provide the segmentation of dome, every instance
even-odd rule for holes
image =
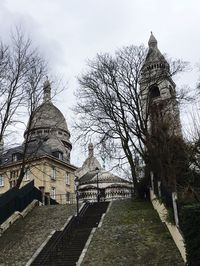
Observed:
[[[64,137],[64,141],[69,140],[70,136],[66,121],[63,115],[59,109],[51,102],[51,88],[50,83],[47,79],[44,83],[43,90],[44,94],[42,95],[44,96],[43,103],[37,108],[33,114],[33,117],[31,122],[30,119],[28,125],[30,125],[29,129],[31,134],[31,138],[33,137],[50,134],[52,133],[57,134],[60,138]],[[27,133],[27,129],[25,130],[24,137]]]
[[[32,124],[31,125],[31,129],[47,128],[56,129],[54,128],[60,129],[64,131],[69,134],[69,133],[66,121],[63,115],[59,109],[50,102],[46,102],[44,103],[36,109]]]
[[[72,148],[72,145],[70,141],[70,133],[68,129],[66,121],[63,115],[59,109],[51,102],[51,89],[49,81],[48,80],[44,82],[43,92],[44,91],[43,97],[44,96],[43,102],[35,111],[32,116],[32,119],[29,119],[28,125],[26,131],[23,133],[25,138],[29,129],[29,143],[33,142],[37,143],[38,149],[42,150],[42,149],[46,150],[49,155],[59,156],[65,161],[69,162],[70,158],[70,152]]]

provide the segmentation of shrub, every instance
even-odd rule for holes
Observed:
[[[187,264],[189,266],[196,266],[200,265],[200,204],[194,204],[192,205],[186,205],[182,207],[180,214],[180,227],[183,233],[183,234],[185,241]]]

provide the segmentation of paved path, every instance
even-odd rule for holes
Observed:
[[[43,242],[51,232],[51,231],[55,229],[59,230],[64,224],[67,220],[69,216],[73,214],[75,210],[75,206],[65,205],[54,205],[50,206],[43,206],[37,207],[23,219],[19,220],[8,229],[0,238],[0,266],[11,266],[15,265],[18,266],[22,266],[26,264],[26,263],[37,249]]]
[[[165,226],[160,221],[157,214],[149,202],[141,202],[137,201],[133,202],[125,200],[127,201],[123,201],[113,202],[112,207],[105,217],[102,228],[98,228],[90,244],[89,249],[81,266],[151,266],[175,266],[184,265],[183,261],[172,239]]]

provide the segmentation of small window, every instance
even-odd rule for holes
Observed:
[[[11,171],[10,174],[10,178],[13,179],[17,179],[19,174],[19,171],[17,170],[13,170],[15,171]]]
[[[3,187],[4,185],[4,177],[0,175],[0,187]]]
[[[13,170],[15,171],[11,171],[10,174],[10,179],[9,184],[10,182],[10,188],[14,187],[16,185],[19,173],[19,170]]]
[[[62,135],[62,132],[58,131],[58,134],[61,135]]]
[[[24,181],[29,181],[30,179],[31,172],[29,166],[26,170],[24,177]]]
[[[44,130],[44,133],[49,133],[49,130]]]
[[[22,154],[18,152],[19,153],[14,153],[12,156],[12,161],[15,162],[22,159]]]
[[[51,189],[51,197],[52,199],[56,199],[56,189],[57,188],[53,187]]]
[[[10,188],[11,188],[15,187],[16,183],[16,180],[13,180],[9,182],[10,184]]]
[[[66,185],[70,186],[70,177],[68,172],[66,172]]]
[[[55,166],[52,166],[52,168],[51,179],[56,180],[56,170]]]
[[[151,86],[149,90],[151,100],[152,99],[158,97],[160,97],[160,92],[158,86],[154,85],[152,86]]]
[[[17,154],[13,154],[12,157],[12,161],[15,162],[19,159],[18,158]]]
[[[63,160],[63,153],[62,152],[58,152],[58,158],[61,160]]]
[[[60,160],[63,160],[63,153],[59,151],[55,151],[51,153],[53,154],[52,155]]]

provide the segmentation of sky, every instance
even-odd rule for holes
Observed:
[[[81,74],[86,66],[86,61],[95,57],[96,53],[113,52],[120,47],[133,44],[136,45],[143,44],[147,45],[151,30],[158,41],[158,46],[161,52],[166,53],[173,58],[179,58],[191,62],[191,66],[193,70],[176,80],[177,85],[189,84],[191,87],[196,85],[197,81],[197,64],[200,63],[200,36],[199,32],[200,18],[200,0],[194,0],[96,0],[0,0],[0,39],[7,41],[10,30],[19,25],[28,33],[32,40],[34,45],[38,47],[43,55],[48,60],[52,72],[62,77],[67,83],[67,90],[57,97],[56,104],[65,116],[70,129],[73,120],[70,108],[74,105],[75,101],[73,94],[78,85],[76,77]],[[72,162],[79,165],[82,159],[79,156],[75,146],[72,155]]]

